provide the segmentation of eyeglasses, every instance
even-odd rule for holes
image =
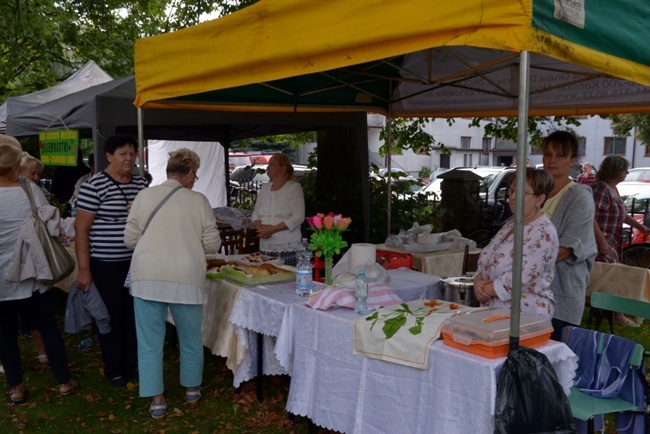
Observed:
[[[507,191],[507,195],[508,197],[512,197],[516,195],[515,191],[516,190],[512,188],[508,188]],[[535,196],[537,194],[529,192],[525,192],[525,195],[531,195]]]

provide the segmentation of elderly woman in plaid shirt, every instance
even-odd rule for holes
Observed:
[[[625,179],[628,172],[629,163],[625,158],[618,156],[607,156],[596,173],[596,181],[592,185],[593,194],[595,203],[595,216],[594,227],[598,250],[596,261],[610,263],[616,263],[620,262],[622,246],[623,224],[625,223],[647,235],[650,229],[627,214],[626,207],[617,190],[617,184]],[[636,323],[627,318],[623,314],[617,313],[615,317],[616,322],[624,326],[639,327]]]

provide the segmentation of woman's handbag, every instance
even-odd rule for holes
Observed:
[[[38,282],[49,285],[53,285],[67,277],[74,271],[75,265],[75,261],[56,237],[51,236],[46,225],[40,218],[37,211],[30,186],[26,182],[21,185],[26,192],[30,202],[33,214],[34,226],[35,231],[44,251],[53,277],[51,280],[38,279]]]

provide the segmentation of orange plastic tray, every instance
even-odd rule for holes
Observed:
[[[465,337],[463,337],[464,342],[457,342],[449,331],[442,330],[443,342],[448,346],[476,355],[487,358],[495,358],[507,356],[509,349],[509,342],[489,343],[473,339],[469,339],[465,342]],[[533,348],[542,346],[548,343],[553,329],[551,328],[532,333],[523,338],[520,338],[520,345]]]

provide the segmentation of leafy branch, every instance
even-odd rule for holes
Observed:
[[[408,329],[411,334],[416,335],[421,334],[424,318],[432,313],[432,309],[424,306],[412,311],[406,303],[402,303],[400,308],[394,310],[390,313],[379,315],[379,311],[376,311],[365,319],[372,322],[370,330],[372,330],[378,321],[385,321],[382,330],[388,340],[391,338],[406,324],[408,317],[414,317],[416,324]]]

